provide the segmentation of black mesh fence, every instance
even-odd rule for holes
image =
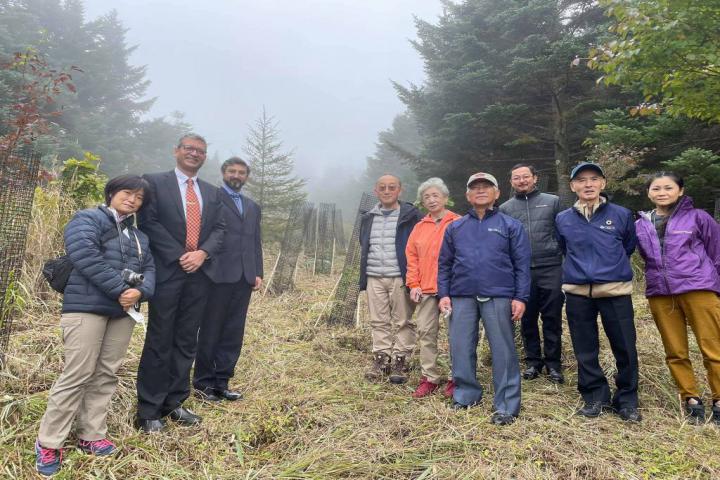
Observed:
[[[359,292],[360,256],[360,249],[359,236],[361,215],[369,210],[377,203],[377,199],[372,195],[363,192],[359,205],[351,237],[348,243],[345,261],[337,286],[326,314],[324,320],[331,324],[354,325]]]
[[[320,203],[317,212],[317,223],[314,266],[314,274],[330,274],[332,270],[334,251],[335,236],[334,231],[334,218],[335,204],[324,203]]]
[[[266,288],[266,292],[273,294],[279,294],[294,289],[294,277],[298,261],[303,245],[303,241],[306,237],[308,228],[314,207],[312,203],[308,202],[296,203],[291,209],[277,259]]]
[[[15,308],[15,296],[18,291],[18,280],[20,275],[25,249],[28,226],[30,221],[34,193],[37,182],[40,157],[27,148],[10,153],[0,151],[0,364],[4,364],[4,357],[8,345]]]
[[[313,204],[311,211],[309,213],[308,223],[308,227],[305,231],[303,245],[304,243],[306,254],[310,254],[314,256],[316,240],[317,230],[317,210]]]
[[[347,247],[342,216],[342,210],[336,206],[334,210],[334,231],[335,235],[336,251],[345,251]]]

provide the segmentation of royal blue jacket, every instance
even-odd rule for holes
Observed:
[[[446,230],[438,261],[438,297],[496,297],[509,298],[527,302],[530,294],[530,272],[531,254],[529,238],[521,222],[494,209],[486,212],[485,217],[481,220],[474,210],[449,225]]]
[[[558,242],[565,256],[563,267],[563,283],[581,285],[631,281],[633,274],[629,259],[637,245],[636,229],[632,213],[628,209],[605,201],[599,206],[589,220],[573,206],[557,214],[555,225]]]
[[[65,249],[70,258],[73,268],[64,291],[62,313],[92,313],[113,318],[126,315],[118,300],[122,292],[131,287],[122,280],[121,272],[125,267],[145,276],[144,282],[136,288],[142,293],[142,301],[146,300],[153,295],[155,284],[155,268],[147,235],[129,224],[130,232],[129,239],[124,233],[119,234],[117,225],[112,213],[105,206],[78,211],[64,229]],[[133,233],[137,235],[142,253],[141,260]]]

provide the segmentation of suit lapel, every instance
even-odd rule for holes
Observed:
[[[244,220],[244,215],[241,214],[232,198],[224,189],[220,189],[221,193],[221,197],[228,208],[242,221]],[[246,202],[243,202],[243,212],[245,213]]]
[[[169,171],[166,177],[166,181],[167,187],[169,192],[172,192],[172,197],[177,208],[179,214],[181,218],[185,221],[185,214],[182,201],[182,195],[179,186],[177,177],[174,171]]]

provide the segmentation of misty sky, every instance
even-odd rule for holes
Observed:
[[[222,159],[232,154],[241,154],[248,126],[261,114],[263,106],[279,121],[285,148],[295,148],[296,169],[303,176],[313,178],[328,165],[349,165],[357,172],[364,167],[365,158],[373,153],[378,132],[389,127],[394,116],[404,110],[389,81],[421,83],[424,75],[422,61],[408,40],[416,37],[412,14],[434,23],[442,10],[438,0],[124,0],[85,0],[87,19],[94,18],[115,8],[128,31],[128,44],[140,46],[130,59],[134,65],[148,65],[149,95],[159,97],[151,114],[157,117],[178,110],[186,112],[186,118],[211,144],[210,151],[218,150]]]

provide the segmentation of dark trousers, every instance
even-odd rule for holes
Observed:
[[[589,298],[571,294],[566,295],[566,310],[571,337],[578,366],[578,389],[585,402],[596,402],[611,403],[614,408],[638,407],[638,363],[636,347],[636,334],[632,301],[630,295],[604,298]],[[615,381],[617,389],[611,401],[610,387],[599,363],[599,343],[597,317],[599,312],[603,327],[615,359],[617,371]]]
[[[198,328],[204,311],[210,287],[210,281],[204,273],[196,272],[167,280],[156,285],[155,295],[149,305],[149,318],[146,336],[138,371],[137,385],[138,405],[138,418],[143,419],[159,419],[181,405],[188,398],[190,391],[190,371],[196,354]]]
[[[241,351],[248,308],[253,287],[244,280],[230,284],[213,284],[209,297],[204,318],[201,324],[198,342],[198,347],[193,380],[194,388],[208,393],[214,390],[227,390],[229,380],[234,374],[234,370]]]
[[[561,362],[562,310],[564,298],[561,288],[562,266],[539,267],[531,269],[531,293],[521,323],[521,331],[524,345],[526,366],[534,366],[540,370],[544,367],[561,370]],[[542,321],[542,341],[544,349],[541,349],[541,341],[538,320],[539,315]]]

